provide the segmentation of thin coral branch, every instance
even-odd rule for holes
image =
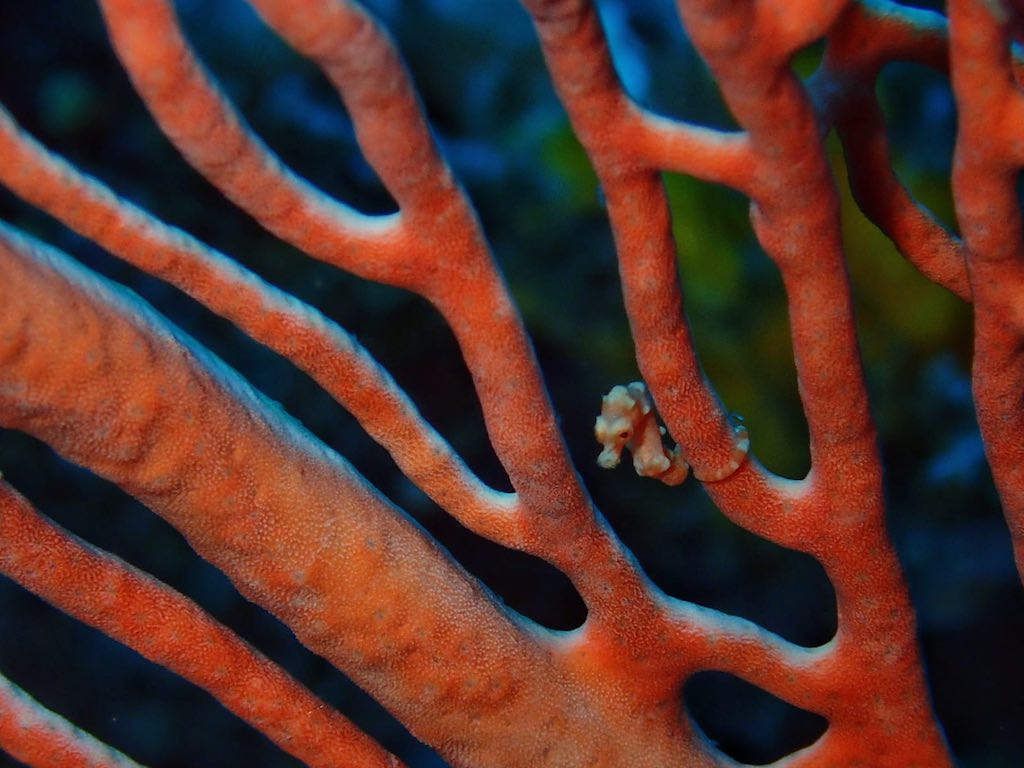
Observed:
[[[625,300],[633,335],[637,345],[637,358],[640,369],[674,440],[678,442],[682,456],[694,469],[695,476],[726,478],[733,473],[722,473],[722,468],[735,467],[736,429],[704,374],[696,354],[683,309],[671,228],[672,224],[664,190],[657,176],[646,172],[607,180],[604,186],[610,219],[615,233]],[[760,474],[763,468],[740,464]]]
[[[107,0],[100,4],[126,69],[164,131],[186,159],[226,195],[268,229],[313,256],[375,280],[392,274],[405,249],[398,236],[396,216],[367,217],[337,202],[288,170],[252,131],[218,90],[191,52],[178,27],[171,4],[160,1],[138,3],[127,0]]]
[[[852,3],[836,23],[828,38],[823,65],[810,82],[824,127],[834,124],[846,155],[851,190],[863,213],[891,239],[899,251],[924,275],[964,299],[971,300],[962,243],[942,226],[928,209],[910,195],[893,171],[883,116],[874,93],[875,81],[884,63],[896,60],[913,61],[941,69],[945,68],[946,52],[943,18],[938,14],[886,3]]]
[[[949,68],[949,37],[946,19],[938,13],[882,0],[861,0],[848,6],[829,35],[823,67],[810,83],[818,99],[823,125],[835,124],[847,156],[852,191],[863,212],[892,239],[897,247],[923,274],[967,301],[971,297],[962,243],[949,233],[919,201],[915,201],[895,176],[891,166],[883,118],[872,90],[883,65],[893,61],[914,62],[946,73]],[[1018,82],[1024,72],[1024,58],[1016,56],[1010,69]],[[1008,119],[1017,126],[1024,117],[1023,113]]]
[[[601,180],[618,251],[625,298],[641,371],[686,462],[694,467],[696,476],[723,478],[733,473],[720,470],[732,466],[737,439],[734,427],[702,372],[683,313],[668,202],[658,174],[649,164],[672,151],[674,167],[691,169],[701,176],[745,186],[751,171],[749,148],[744,139],[645,117],[631,106],[616,75],[596,11],[591,3],[579,0],[527,0],[523,3],[532,15],[557,90]]]
[[[916,63],[948,74],[950,70],[950,32],[948,19],[939,12],[887,0],[858,0],[851,4],[829,38],[829,46],[847,68],[876,77],[881,66],[894,61]],[[1012,74],[1019,83],[1024,76],[1024,59],[1019,50],[1010,52]]]
[[[389,36],[358,3],[346,0],[252,0],[252,4],[268,24],[297,51],[317,64],[335,87],[352,119],[360,145],[368,161],[399,205],[400,210],[414,216],[445,217],[453,209],[461,209],[455,216],[466,215],[466,202],[432,138],[411,80]]]
[[[242,266],[177,229],[171,228],[119,197],[108,188],[51,153],[18,128],[9,114],[0,106],[0,179],[9,189],[129,263],[172,284],[301,368],[358,419],[367,432],[389,452],[404,473],[436,502],[469,528],[507,546],[522,548],[522,535],[518,529],[519,512],[514,494],[499,493],[483,484],[444,440],[420,415],[403,391],[356,340],[314,308],[260,280]]]
[[[829,688],[828,672],[835,650],[834,643],[817,648],[806,648],[792,643],[743,618],[723,614],[705,607],[681,601],[673,601],[671,622],[672,638],[665,650],[671,657],[672,674],[684,680],[694,673],[703,670],[715,670],[730,673],[779,697],[798,707],[824,714],[823,699]]]
[[[686,174],[706,181],[723,184],[744,192],[748,190],[753,169],[753,159],[744,134],[740,132],[728,133],[689,124],[652,113],[630,103],[623,113],[621,120],[612,129],[609,146],[615,146],[614,151],[646,163],[651,169]]]
[[[1015,436],[1024,426],[1024,410],[1021,406],[1024,395],[1024,240],[1021,211],[1015,184],[1024,163],[1021,132],[1024,96],[1014,77],[1010,46],[1011,7],[1003,3],[959,0],[950,4],[951,48],[951,74],[959,117],[953,181],[957,215],[968,252],[968,267],[974,295],[974,328],[973,389],[978,419],[988,459],[1012,537],[1018,571],[1024,580],[1024,447]]]
[[[945,72],[948,65],[948,37],[946,20],[940,13],[884,0],[859,0],[850,4],[828,37],[826,56],[840,62],[842,70],[855,73],[868,81],[873,81],[883,66],[892,61],[912,62]]]
[[[224,706],[271,739],[277,746],[311,766],[328,767],[350,764],[396,768],[402,764],[353,725],[191,601],[107,553],[84,544],[38,514],[24,498],[0,480],[0,571],[50,603],[213,694]]]
[[[850,187],[861,210],[889,237],[900,252],[925,276],[966,301],[971,301],[971,290],[968,278],[963,246],[959,239],[945,228],[923,204],[913,198],[894,173],[885,132],[884,119],[875,96],[860,90],[856,95],[848,92],[835,124],[846,155]]]
[[[0,749],[31,768],[139,768],[139,764],[79,729],[60,716],[48,710],[4,677],[0,675]]]
[[[400,202],[402,226],[408,240],[404,269],[414,275],[402,283],[428,298],[439,308],[456,335],[474,379],[495,448],[517,490],[522,490],[531,509],[548,507],[529,488],[556,484],[571,508],[562,513],[577,516],[589,514],[589,505],[576,483],[526,336],[467,199],[456,185],[432,141],[407,74],[386,33],[356,3],[345,0],[303,0],[298,10],[294,3],[261,0],[254,5],[279,34],[295,48],[318,63],[337,88],[353,116],[364,154]],[[505,432],[507,424],[531,412],[531,439],[510,441]],[[548,467],[542,482],[537,476],[536,466]],[[505,354],[495,355],[495,345]]]
[[[752,215],[760,242],[781,271],[789,302],[796,367],[810,435],[813,472],[818,482],[835,483],[846,474],[849,466],[879,467],[858,353],[838,222],[838,199],[822,147],[817,120],[804,91],[790,71],[757,45],[741,46],[728,36],[748,20],[749,10],[745,2],[725,8],[709,2],[680,3],[680,11],[698,47],[720,83],[725,98],[741,126],[747,130],[759,163]]]

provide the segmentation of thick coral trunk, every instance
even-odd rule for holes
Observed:
[[[621,702],[609,701],[559,668],[534,632],[521,627],[414,525],[344,462],[215,359],[173,336],[143,304],[117,293],[54,251],[8,236],[0,242],[0,305],[0,424],[38,436],[67,458],[118,484],[181,530],[198,552],[225,572],[243,593],[290,625],[304,644],[344,670],[456,766],[531,766],[700,764],[681,740],[677,710],[633,726]]]

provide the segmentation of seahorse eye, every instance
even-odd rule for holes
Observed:
[[[626,430],[619,433],[619,438],[622,440],[627,440],[630,438],[631,434],[630,430]]]

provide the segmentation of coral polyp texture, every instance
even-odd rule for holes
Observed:
[[[377,190],[355,203],[308,180],[259,136],[195,52],[169,0],[99,0],[99,11],[123,73],[176,153],[225,197],[221,219],[242,211],[262,228],[258,241],[288,244],[275,259],[321,261],[318,281],[338,270],[360,279],[367,294],[389,285],[435,320],[390,331],[414,347],[428,325],[443,335],[412,373],[390,371],[375,358],[373,323],[347,331],[327,291],[310,290],[320,308],[250,268],[249,253],[227,254],[145,210],[136,189],[160,185],[161,165],[122,168],[109,185],[75,150],[74,131],[46,131],[45,144],[21,126],[34,120],[0,106],[0,182],[10,193],[0,238],[0,442],[24,433],[137,500],[169,524],[243,595],[380,704],[409,733],[402,742],[309,686],[301,672],[256,649],[210,607],[43,516],[47,499],[32,500],[32,465],[0,468],[0,573],[48,603],[200,688],[294,759],[310,766],[450,765],[456,768],[738,766],[750,755],[708,734],[683,688],[706,672],[730,674],[821,724],[770,758],[789,768],[943,768],[956,760],[933,704],[919,644],[919,619],[893,539],[904,509],[891,503],[862,356],[847,257],[857,258],[846,227],[855,205],[936,291],[974,317],[970,388],[984,452],[1019,571],[1024,571],[1024,259],[1017,177],[1024,160],[1024,65],[1017,52],[1024,9],[1001,0],[950,0],[947,15],[880,0],[677,0],[674,33],[704,63],[657,75],[676,84],[701,79],[718,87],[725,129],[657,112],[635,90],[636,6],[614,0],[521,0],[561,110],[554,119],[566,151],[532,154],[532,162],[581,166],[617,262],[629,335],[614,336],[621,355],[579,323],[563,335],[596,352],[599,390],[578,378],[575,395],[550,397],[541,369],[559,356],[526,333],[561,311],[521,285],[558,268],[556,257],[503,273],[494,252],[514,262],[515,233],[493,247],[493,221],[543,185],[510,190],[498,210],[479,215],[460,177],[499,160],[430,126],[413,78],[384,23],[351,0],[249,0],[264,24],[337,90],[336,118],[297,110],[297,121],[351,139],[353,185]],[[789,328],[769,354],[795,369],[805,466],[797,480],[770,469],[771,418],[750,409],[772,369],[749,365],[739,386],[721,381],[697,353],[702,312],[685,312],[680,263],[725,264],[712,221],[678,215],[671,198],[682,183],[744,199],[758,269],[781,281],[784,310],[737,323]],[[773,546],[799,553],[834,591],[829,634],[810,644],[661,587],[597,506],[609,490],[631,519],[675,517],[714,527],[726,520]],[[290,364],[347,412],[403,480],[384,491],[342,447],[341,431],[314,431],[138,296],[60,251],[57,244],[119,259],[150,287],[161,280]],[[900,181],[876,82],[894,61],[927,67],[950,86],[956,119],[948,226]],[[171,765],[164,741],[103,744],[12,667],[0,681],[0,749],[30,766]],[[442,514],[462,531],[548,568],[583,605],[579,619],[553,628],[509,606],[430,533]],[[480,4],[380,3],[381,17],[468,18]],[[446,408],[479,425],[485,461],[439,415]],[[64,78],[59,89],[38,90],[74,118],[75,80]],[[431,45],[410,60],[468,59],[459,46]],[[568,237],[559,247],[588,259],[585,238]],[[441,510],[421,526],[400,507]],[[430,373],[452,359],[445,344],[465,361],[457,372]],[[517,218],[520,233],[537,226],[538,206]],[[1019,702],[1000,731],[1024,730]],[[15,46],[5,46],[3,70],[19,68]],[[955,359],[958,349],[933,343],[928,353]],[[77,234],[47,237],[49,218]],[[4,634],[26,625],[5,610]],[[73,505],[98,518],[87,493]],[[239,46],[251,18],[223,44]],[[683,242],[710,243],[695,258]],[[603,294],[602,314],[622,309]],[[139,175],[131,196],[116,188]],[[284,50],[267,48],[268,68]]]

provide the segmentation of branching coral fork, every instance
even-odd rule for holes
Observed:
[[[895,61],[915,62],[946,74],[950,71],[948,23],[941,14],[884,0],[862,0],[850,3],[828,36],[823,66],[809,84],[819,103],[823,130],[834,123],[847,156],[851,187],[862,210],[924,275],[966,300],[972,300],[964,249],[961,240],[947,230],[897,179],[892,168],[883,118],[873,86],[883,65]],[[1010,68],[1019,83],[1024,75],[1024,57],[1014,54]]]
[[[284,621],[305,645],[341,669],[399,717],[417,737],[463,756],[465,763],[500,767],[511,749],[527,763],[554,743],[579,744],[579,739],[557,737],[582,732],[605,703],[570,685],[530,627],[514,618],[338,456],[241,381],[236,374],[174,332],[137,298],[111,287],[53,249],[12,234],[0,238],[0,258],[5,278],[0,284],[0,424],[41,438],[63,455],[121,486],[181,531],[198,553],[226,573],[243,594]],[[545,736],[528,745],[506,728],[508,717]],[[608,736],[590,740],[595,751],[613,753],[626,749]],[[480,717],[481,711],[503,713],[499,718]],[[111,382],[131,381],[132,387],[110,387]],[[637,739],[657,736],[646,729]],[[663,738],[663,749],[678,750]]]
[[[922,274],[964,299],[971,300],[962,245],[898,180],[892,167],[884,119],[875,91],[875,82],[883,66],[892,61],[913,61],[944,71],[946,67],[946,47],[944,21],[940,15],[885,2],[851,2],[829,33],[822,65],[809,82],[823,132],[834,124],[846,155],[851,189],[859,206]]]
[[[517,529],[518,509],[514,494],[499,493],[481,483],[444,440],[422,417],[393,379],[356,340],[314,308],[268,284],[235,261],[202,244],[183,231],[168,226],[118,196],[100,182],[80,172],[36,142],[15,124],[12,117],[0,106],[0,180],[20,196],[129,263],[172,284],[304,370],[356,418],[373,438],[385,447],[405,474],[435,501],[471,529],[510,546],[523,545]]]
[[[858,703],[831,716],[825,756],[834,761],[866,759],[865,740],[883,744],[891,727],[912,729],[917,735],[912,745],[887,742],[885,755],[876,750],[871,758],[876,764],[903,765],[915,759],[934,766],[950,764],[947,748],[934,725],[917,650],[913,613],[896,557],[886,537],[880,463],[859,354],[839,225],[838,196],[824,152],[819,122],[810,98],[787,64],[796,44],[808,37],[794,32],[776,40],[758,2],[725,3],[714,0],[678,0],[679,11],[699,52],[711,68],[738,123],[748,131],[759,169],[750,213],[759,242],[781,271],[788,302],[797,375],[810,438],[811,472],[802,516],[777,518],[768,538],[782,542],[796,529],[803,530],[803,549],[820,560],[836,590],[838,617],[835,658],[846,669],[872,669],[858,684],[874,691]],[[808,29],[827,29],[843,3],[807,8]],[[891,638],[890,647],[878,648],[875,637]],[[873,598],[886,594],[884,608]],[[735,35],[744,29],[747,37],[736,41]]]
[[[627,306],[634,338],[642,340],[636,350],[641,371],[685,461],[694,468],[696,476],[721,480],[734,473],[740,463],[735,461],[736,430],[703,375],[682,312],[668,202],[658,174],[661,166],[744,189],[751,181],[754,159],[744,134],[725,134],[648,114],[633,103],[618,81],[595,7],[584,0],[524,0],[539,34],[552,78],[575,129],[588,152],[603,186],[616,243]]]
[[[401,208],[397,215],[367,222],[308,185],[298,183],[251,133],[203,72],[180,33],[174,13],[167,3],[132,0],[103,0],[102,7],[118,54],[155,118],[190,162],[265,227],[310,255],[374,280],[413,289],[438,307],[455,334],[474,380],[492,443],[518,495],[521,516],[504,515],[495,528],[496,538],[551,561],[571,578],[595,616],[606,616],[628,623],[619,613],[624,603],[643,616],[657,608],[649,588],[630,557],[593,508],[570,461],[529,342],[471,208],[434,145],[404,68],[388,39],[356,3],[306,0],[299,4],[261,0],[256,7],[292,45],[321,65],[350,107],[363,152]],[[528,440],[513,424],[531,423]],[[223,164],[226,157],[239,158],[234,169]]]
[[[466,202],[436,154],[402,70],[387,41],[353,3],[303,2],[300,7],[265,1],[256,5],[272,25],[302,53],[317,60],[335,83],[357,119],[357,129],[366,154],[403,209],[397,219],[399,230],[428,214],[436,243],[431,251],[426,243],[410,250],[437,268],[423,270],[427,283],[409,286],[400,275],[373,275],[421,291],[441,309],[456,332],[476,381],[495,446],[519,494],[522,515],[506,517],[514,533],[479,527],[480,532],[548,559],[571,577],[589,606],[588,634],[622,638],[635,636],[635,628],[663,613],[644,577],[599,517],[595,518],[562,447],[530,348]],[[396,143],[383,141],[374,121],[388,119],[415,138],[398,146],[414,148],[412,157],[392,157]],[[359,52],[368,45],[371,57],[389,61],[387,83],[360,78]],[[374,102],[376,89],[401,94],[399,115],[380,115]],[[108,17],[115,39],[131,10],[120,3],[108,3]],[[528,440],[509,426],[522,422],[526,413],[532,426]],[[120,44],[125,65],[132,70],[131,40]],[[407,174],[402,163],[428,167],[429,172]],[[337,43],[351,34],[355,37],[348,47]],[[494,356],[495,339],[504,355]],[[156,108],[157,119],[169,119]],[[437,199],[448,201],[438,210]],[[160,24],[174,23],[169,15]],[[467,284],[465,273],[475,278]]]

